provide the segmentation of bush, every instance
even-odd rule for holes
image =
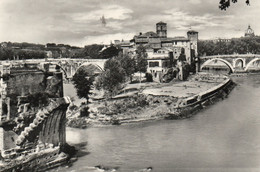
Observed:
[[[89,115],[89,107],[85,106],[87,107],[83,107],[80,111],[80,117],[88,117]]]
[[[101,114],[110,115],[115,115],[117,114],[126,112],[129,109],[131,109],[139,107],[139,108],[144,107],[147,105],[149,105],[149,103],[146,97],[147,96],[141,95],[137,95],[132,97],[120,100],[114,101],[104,107],[99,107],[98,110]]]
[[[45,106],[48,104],[48,97],[49,97],[47,93],[40,93],[42,92],[28,95],[28,99],[30,104],[30,106],[34,107]]]
[[[85,118],[74,118],[72,119],[71,119],[67,121],[67,125],[70,127],[77,128],[83,128],[81,129],[87,128],[87,124],[85,120],[83,119]]]
[[[146,77],[145,75],[146,79],[146,82],[153,82],[153,77],[151,73],[146,73]]]
[[[136,102],[137,106],[143,107],[150,104],[149,103],[147,100],[146,96],[142,95],[138,95],[134,97],[134,98]]]
[[[77,110],[78,106],[74,105],[70,105],[72,106],[69,106],[69,110],[74,111],[72,110]]]

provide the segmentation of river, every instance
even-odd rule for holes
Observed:
[[[260,172],[260,75],[249,75],[251,76],[235,77],[232,79],[238,84],[230,94],[228,98],[202,110],[194,116],[188,119],[178,120],[165,120],[134,124],[119,126],[110,126],[97,128],[77,129],[67,128],[67,142],[72,145],[81,144],[80,158],[74,163],[72,167],[56,169],[59,171],[75,171],[79,172],[94,171],[91,167],[98,165],[118,167],[117,171],[130,172],[146,168],[151,166],[155,172],[184,172],[188,171],[195,172],[217,172],[221,171],[226,172],[246,172],[244,171],[256,172]]]

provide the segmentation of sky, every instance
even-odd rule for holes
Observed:
[[[186,33],[190,28],[199,32],[199,39],[228,38],[239,37],[243,36],[245,31],[250,24],[256,35],[260,35],[260,0],[251,0],[250,6],[245,5],[245,0],[238,0],[239,2],[230,6],[226,11],[221,11],[218,7],[219,0],[0,0],[0,42],[8,41],[15,42],[25,42],[45,44],[48,43],[60,43],[83,47],[83,46],[95,43],[102,44],[107,44],[116,40],[128,40],[132,39],[134,35],[151,31],[155,31],[155,23],[162,21],[167,23],[168,37],[181,36],[186,36]],[[99,19],[104,15],[106,22],[105,26]]]

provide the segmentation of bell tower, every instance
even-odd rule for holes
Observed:
[[[161,38],[167,38],[167,24],[161,21],[162,22],[157,23],[156,26],[156,31],[157,35]]]
[[[191,45],[191,48],[194,52],[195,57],[199,56],[198,55],[197,45],[198,41],[198,32],[193,30],[189,30],[187,33],[187,36],[190,41]]]

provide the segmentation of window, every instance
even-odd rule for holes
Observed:
[[[159,67],[159,62],[149,62],[149,67]]]

